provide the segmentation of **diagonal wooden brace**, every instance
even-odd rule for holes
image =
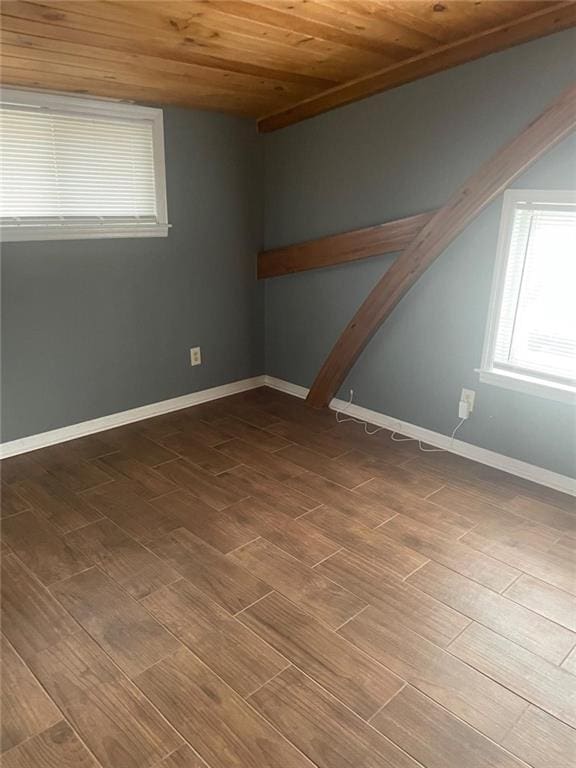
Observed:
[[[514,179],[576,128],[576,85],[572,85],[552,104],[514,139],[504,146],[473,175],[430,220],[395,261],[368,296],[339,338],[319,372],[306,400],[316,408],[328,405],[367,343],[416,281],[446,248],[490,202],[504,190]]]

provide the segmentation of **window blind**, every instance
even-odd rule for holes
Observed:
[[[494,350],[494,367],[526,375],[543,375],[552,380],[571,382],[576,379],[576,303],[573,298],[576,284],[576,206],[517,203],[513,212],[513,220]]]
[[[47,108],[32,108],[19,105],[1,104],[0,109],[0,221],[3,230],[16,228],[123,227],[164,224],[159,217],[153,120],[90,114]]]

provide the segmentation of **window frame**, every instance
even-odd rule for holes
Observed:
[[[169,229],[167,205],[163,109],[104,99],[87,98],[76,95],[2,87],[0,94],[0,108],[4,102],[9,104],[52,109],[80,115],[130,119],[131,120],[152,122],[152,132],[157,219],[157,223],[114,225],[104,223],[100,225],[66,225],[28,226],[24,224],[18,227],[2,227],[0,222],[0,242],[125,238],[156,237],[167,237]]]
[[[576,386],[548,378],[546,374],[532,375],[495,368],[494,361],[500,314],[514,222],[515,205],[520,202],[576,204],[576,190],[555,190],[511,189],[504,193],[498,240],[484,340],[481,362],[481,366],[478,370],[480,382],[566,403],[576,404]]]

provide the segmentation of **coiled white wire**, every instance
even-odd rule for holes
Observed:
[[[337,423],[353,422],[363,425],[364,430],[367,435],[373,435],[385,428],[383,427],[377,427],[369,430],[368,423],[360,419],[348,415],[343,411],[335,410],[336,419]],[[391,435],[391,440],[395,442],[403,442],[414,441],[418,442],[419,449],[423,452],[445,452],[446,449],[438,448],[429,448],[425,447],[421,440],[404,436],[398,436],[398,432],[394,431]],[[461,418],[453,430],[450,437],[450,447],[452,447],[456,434],[466,419]],[[351,388],[349,402],[345,405],[348,407],[352,405],[353,397],[353,391]]]

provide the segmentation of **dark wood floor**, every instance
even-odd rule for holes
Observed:
[[[3,768],[418,768],[572,768],[576,762],[576,593],[574,562],[576,527],[573,498],[444,453],[420,453],[414,443],[392,443],[386,431],[369,437],[356,424],[335,425],[334,413],[314,411],[287,395],[262,389],[6,460],[2,466]]]

